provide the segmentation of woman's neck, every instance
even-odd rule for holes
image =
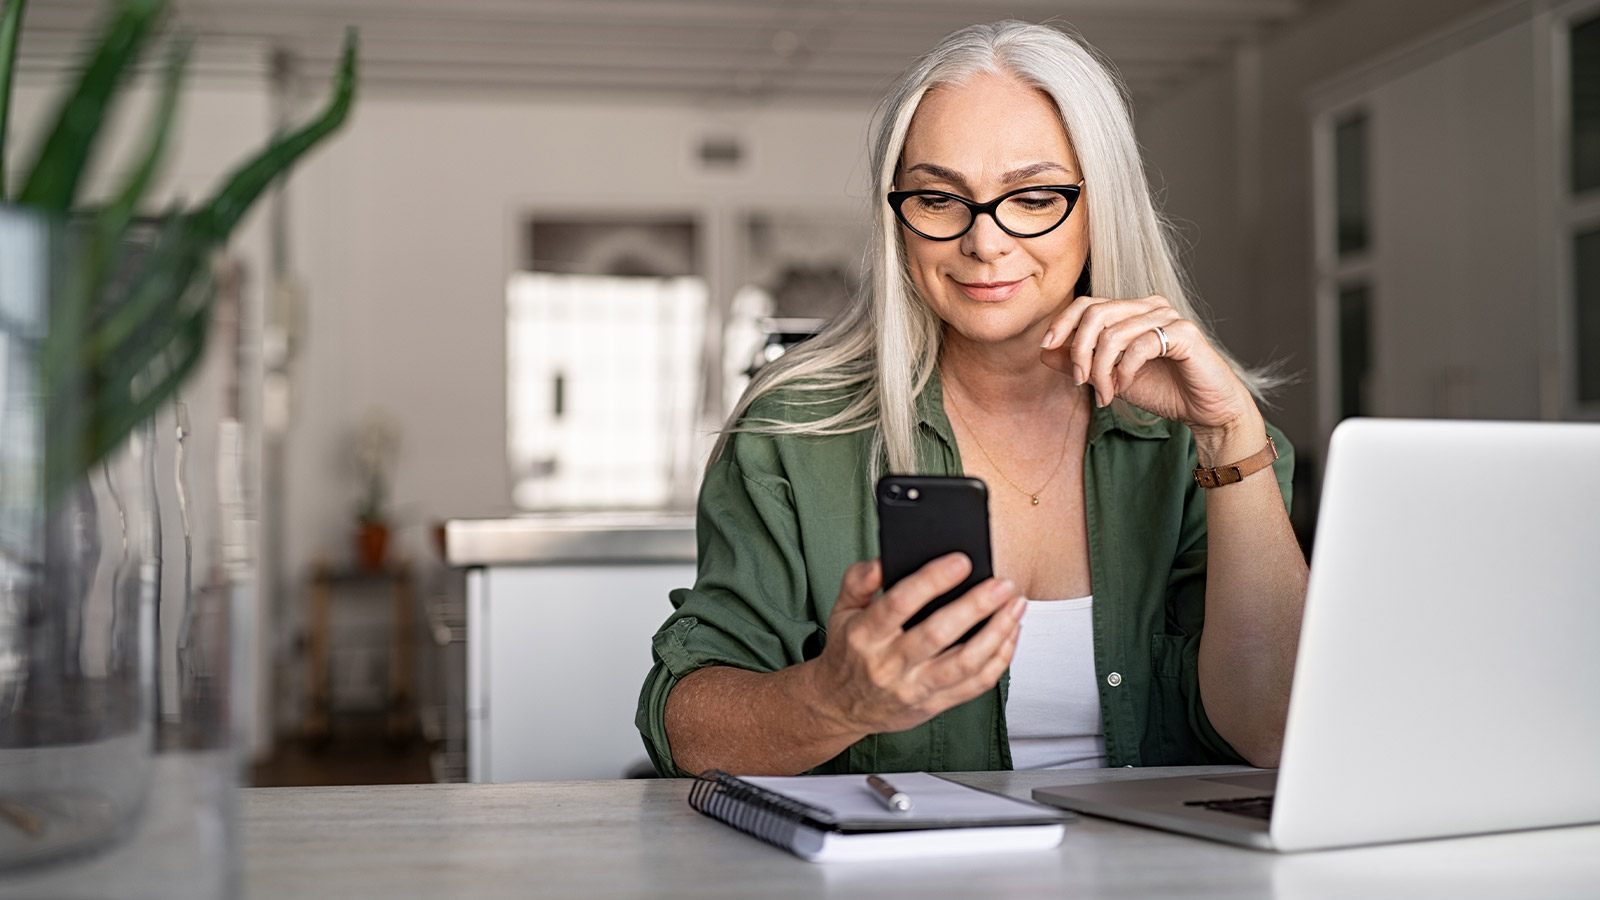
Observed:
[[[1010,342],[1004,345],[974,343],[948,331],[940,355],[940,372],[947,391],[954,385],[967,407],[1014,414],[1026,414],[1044,409],[1059,409],[1063,401],[1076,402],[1083,389],[1073,385],[1069,377],[1042,363],[1039,348],[1026,346],[1027,342]]]

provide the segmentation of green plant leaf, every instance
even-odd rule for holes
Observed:
[[[202,351],[212,307],[209,275],[203,274],[211,246],[185,227],[189,217],[174,213],[126,296],[116,298],[119,314],[133,307],[146,313],[116,344],[105,340],[102,327],[67,344],[68,362],[54,377],[46,426],[46,492],[52,504],[86,471],[114,449],[138,422],[161,404],[177,386],[170,374],[193,369],[184,359]]]
[[[187,38],[179,37],[172,42],[155,119],[151,123],[145,152],[116,199],[101,215],[99,224],[103,234],[120,236],[125,233],[145,193],[164,159],[168,138],[175,116],[179,95],[192,46]]]
[[[90,371],[107,373],[114,384],[135,376],[171,337],[164,332],[165,325],[180,319],[187,295],[185,291],[198,274],[204,277],[204,270],[209,261],[210,246],[194,233],[180,227],[178,235],[168,242],[170,247],[158,247],[130,293],[117,308],[116,314],[84,337],[82,365]]]
[[[219,241],[225,238],[260,194],[306,152],[343,124],[354,99],[357,82],[357,32],[352,28],[346,32],[340,65],[335,77],[333,95],[328,106],[320,116],[299,130],[274,142],[256,157],[236,170],[202,212],[204,223]]]
[[[187,378],[202,357],[214,305],[208,301],[197,305],[180,320],[171,331],[172,338],[159,355],[154,355],[138,375],[142,379],[155,379],[153,383],[140,384],[137,379],[114,383],[103,396],[112,401],[101,404],[95,427],[87,433],[82,453],[85,458],[98,461],[114,450],[137,425],[155,413]],[[161,370],[152,369],[150,361],[163,363]]]
[[[152,180],[162,164],[191,47],[188,39],[178,38],[172,44],[155,117],[151,124],[145,151],[114,201],[94,215],[92,236],[88,243],[83,264],[88,283],[94,286],[92,297],[85,297],[84,318],[93,329],[100,321],[124,312],[128,304],[102,295],[114,284],[110,274],[127,270],[129,255],[139,250],[126,239],[135,214]],[[187,221],[174,210],[168,217],[170,239]],[[178,247],[175,240],[156,242],[162,249]],[[92,358],[96,353],[92,342],[87,353]]]
[[[191,216],[172,211],[167,215],[157,239],[128,278],[129,285],[121,295],[99,305],[89,327],[89,333],[81,336],[85,343],[86,365],[103,365],[108,355],[137,331],[141,324],[157,317],[177,304],[183,287],[196,270],[197,259],[205,242],[194,226]]]
[[[175,393],[202,358],[214,307],[211,259],[253,203],[309,150],[344,123],[353,102],[357,81],[357,34],[348,30],[331,100],[320,116],[299,130],[276,140],[228,177],[211,200],[194,212],[169,211],[153,243],[137,249],[128,241],[134,220],[164,156],[190,51],[188,41],[175,41],[169,56],[161,97],[143,154],[110,204],[90,214],[74,210],[77,193],[107,113],[130,67],[167,7],[167,0],[116,0],[114,12],[17,198],[61,223],[57,252],[73,264],[54,268],[59,277],[50,308],[50,328],[40,352],[41,382],[46,402],[44,480],[46,504],[53,505]]]
[[[137,58],[145,42],[166,10],[166,0],[122,0],[79,78],[77,85],[61,108],[54,126],[16,199],[19,204],[63,214],[73,207],[80,181],[88,165],[108,111],[129,68]]]
[[[7,128],[11,93],[11,86],[16,60],[16,52],[26,0],[5,0],[4,10],[0,15],[0,203],[6,202],[7,193],[5,169]]]
[[[191,373],[202,357],[213,307],[208,301],[194,305],[179,321],[163,323],[170,340],[156,351],[145,354],[143,369],[136,372],[144,383],[123,376],[133,367],[125,367],[116,374],[120,381],[107,377],[84,395],[68,398],[68,405],[57,408],[65,415],[55,423],[54,450],[46,455],[45,468],[46,495],[52,505],[87,471],[117,448],[131,431],[160,408]],[[160,360],[159,369],[150,363]]]

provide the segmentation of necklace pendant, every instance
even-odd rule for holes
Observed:
[[[1032,505],[1038,506],[1040,502],[1038,494],[1031,495]]]

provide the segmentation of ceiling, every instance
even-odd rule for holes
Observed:
[[[712,102],[862,102],[878,96],[905,65],[945,34],[964,25],[1004,18],[1068,22],[1113,60],[1138,100],[1149,100],[1228,58],[1233,48],[1283,27],[1329,0],[732,0],[174,0],[179,24],[199,37],[195,65],[204,78],[265,78],[273,49],[287,50],[307,74],[327,72],[334,61],[344,25],[361,29],[364,90],[407,94],[626,93]],[[20,64],[23,75],[60,71],[74,65],[84,35],[105,8],[104,0],[32,0],[27,11]]]

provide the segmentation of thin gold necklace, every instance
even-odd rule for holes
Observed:
[[[950,406],[965,429],[973,436],[975,444],[997,474],[1012,487],[1030,498],[1033,506],[1040,506],[1040,496],[1053,481],[1063,464],[1073,424],[1069,419],[1063,438],[1063,443],[1056,465],[1047,479],[1036,491],[1028,491],[1009,478],[998,465],[983,445],[976,432],[967,421],[954,401],[953,394],[945,393],[951,400]]]

